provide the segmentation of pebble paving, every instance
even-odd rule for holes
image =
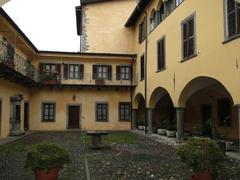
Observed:
[[[189,180],[191,176],[191,170],[176,157],[175,152],[175,147],[171,145],[155,141],[151,138],[138,134],[137,137],[136,142],[130,143],[124,143],[108,142],[106,147],[99,151],[94,151],[89,147],[90,141],[89,139],[86,140],[86,146],[84,146],[83,139],[87,138],[82,132],[76,131],[72,132],[48,132],[34,133],[21,139],[14,143],[7,145],[0,146],[0,180],[34,180],[34,175],[32,171],[24,167],[27,150],[34,144],[44,141],[54,142],[68,149],[71,155],[72,163],[65,165],[60,174],[59,180],[86,180],[85,158],[87,158],[89,170],[91,180],[156,180]],[[224,165],[224,170],[221,170],[218,179],[235,180],[240,180],[240,161],[227,158]]]

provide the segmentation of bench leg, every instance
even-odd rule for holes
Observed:
[[[102,147],[102,145],[101,138],[102,140],[101,136],[93,136],[92,139],[92,144],[93,148],[97,149]]]

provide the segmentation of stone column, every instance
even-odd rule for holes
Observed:
[[[148,114],[147,112],[148,118],[148,133],[153,133],[153,110],[154,109],[150,108],[147,110]]]
[[[177,125],[177,142],[183,142],[184,140],[184,108],[176,108]]]
[[[238,106],[237,104],[238,114],[238,121],[239,135],[239,154],[240,152],[240,103]]]
[[[137,109],[132,109],[132,129],[136,129],[137,127],[137,122],[135,121],[137,121],[136,117],[137,119]]]

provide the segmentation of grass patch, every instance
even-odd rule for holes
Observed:
[[[103,136],[103,143],[106,144],[114,144],[112,143],[121,144],[133,144],[137,142],[138,138],[139,137],[135,134],[127,131],[122,131],[124,132],[110,132],[107,136]]]

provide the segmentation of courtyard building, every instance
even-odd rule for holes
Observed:
[[[17,135],[28,130],[65,130],[70,129],[93,130],[128,130],[141,126],[145,126],[147,132],[154,133],[166,121],[177,129],[177,141],[183,141],[185,133],[191,133],[209,120],[220,134],[233,141],[239,141],[240,131],[240,85],[239,80],[240,74],[239,65],[240,25],[239,4],[234,0],[195,1],[191,0],[141,0],[137,2],[133,0],[82,0],[81,6],[76,7],[77,25],[77,30],[81,43],[81,52],[39,51],[2,8],[0,14],[0,134],[3,138],[9,135]]]

